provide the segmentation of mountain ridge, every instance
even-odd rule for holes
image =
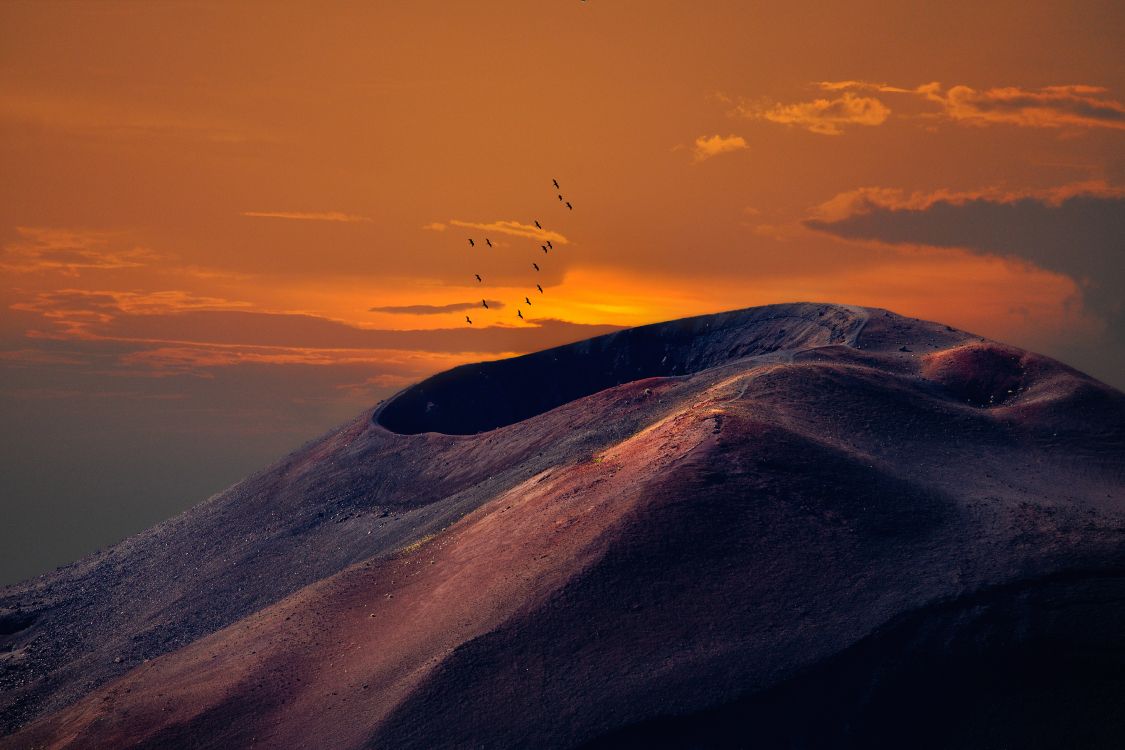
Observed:
[[[109,551],[0,593],[6,615],[2,716],[9,746],[105,743],[183,745],[193,738],[265,737],[276,745],[310,740],[324,747],[425,746],[452,741],[571,746],[635,729],[665,714],[694,715],[764,691],[847,650],[897,616],[978,589],[1084,569],[1115,575],[1121,570],[1123,514],[1117,491],[1125,474],[1125,396],[1052,360],[935,324],[901,318],[886,311],[804,303],[750,309],[631,329],[510,360],[464,366],[418,383],[205,503]],[[364,684],[333,674],[327,665],[342,658],[328,634],[363,645]],[[438,601],[420,635],[392,625],[417,601]],[[503,666],[515,653],[557,682],[529,685]],[[163,685],[178,686],[175,710],[136,698]],[[596,364],[580,388],[567,378],[567,359]],[[634,635],[632,640],[591,635],[590,623]],[[631,669],[615,682],[595,668],[608,663]],[[301,610],[302,601],[341,618],[332,623]],[[517,404],[500,419],[489,410],[504,398]],[[513,715],[495,695],[509,695],[507,706],[538,699]],[[436,624],[460,610],[470,625]],[[568,663],[559,643],[587,657]],[[701,569],[715,577],[703,584],[688,573]],[[311,711],[325,719],[296,727]],[[392,677],[411,662],[413,678]],[[474,423],[466,403],[487,414]],[[742,599],[768,603],[753,612]]]

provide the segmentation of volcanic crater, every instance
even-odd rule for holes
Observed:
[[[509,359],[465,365],[440,373],[404,390],[385,404],[376,416],[377,423],[394,433],[411,434],[430,432],[457,435],[475,434],[520,422],[599,391],[646,378],[684,376],[750,357],[792,352],[854,340],[866,316],[846,307],[809,305],[802,309],[760,308],[637,327],[572,344]]]

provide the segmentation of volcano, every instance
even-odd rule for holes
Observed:
[[[187,512],[91,557],[0,592],[0,748],[873,747],[1121,747],[1125,727],[1125,395],[1053,360],[948,327],[879,310],[827,304],[788,303],[639,327],[521,357],[460,367],[424,380]]]

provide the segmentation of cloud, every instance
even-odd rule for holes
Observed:
[[[22,274],[51,273],[69,277],[76,277],[104,272],[127,271],[144,268],[147,272],[174,278],[179,284],[185,277],[229,283],[251,279],[251,275],[225,269],[179,264],[175,256],[155,251],[135,242],[128,231],[119,231],[46,227],[15,227],[16,237],[0,248],[0,271]],[[97,284],[105,283],[104,277],[99,277]]]
[[[887,188],[866,188],[836,196],[817,209],[817,216],[803,222],[807,228],[848,239],[873,241],[894,245],[916,245],[965,249],[975,253],[1017,259],[1072,278],[1079,284],[1085,304],[1108,324],[1113,338],[1125,342],[1125,311],[1120,293],[1125,286],[1125,189],[1094,182],[1037,191],[1014,191],[987,190],[975,192],[942,191],[929,194],[908,194]]]
[[[319,212],[269,211],[250,211],[241,213],[242,216],[260,218],[276,218],[294,220],[337,222],[346,223],[369,222],[374,221],[369,217],[344,213],[336,211]]]
[[[1067,199],[1079,196],[1091,196],[1114,199],[1125,198],[1125,188],[1112,186],[1101,179],[1046,188],[1018,190],[991,188],[968,191],[939,190],[908,193],[898,188],[864,187],[841,193],[812,209],[812,220],[804,223],[833,222],[880,209],[911,210],[924,210],[937,203],[961,205],[974,201],[988,201],[994,203],[1009,204],[1025,199],[1033,199],[1050,206],[1058,207]]]
[[[92,329],[99,324],[109,324],[121,315],[167,315],[191,311],[214,310],[231,310],[250,307],[250,303],[197,295],[177,290],[151,292],[82,290],[78,289],[62,289],[39,292],[29,299],[11,304],[10,309],[36,313],[54,324],[55,328],[70,336],[96,336]]]
[[[788,104],[777,103],[756,105],[742,104],[735,110],[737,114],[750,119],[762,119],[772,122],[801,127],[812,132],[825,135],[840,135],[844,126],[854,125],[875,126],[882,125],[891,114],[891,110],[877,98],[857,95],[847,90],[842,95],[834,98],[818,98],[811,101]]]
[[[93,291],[68,289],[37,293],[26,300],[10,305],[10,309],[34,316],[25,324],[29,329],[24,337],[64,353],[111,342],[129,346],[131,351],[168,347],[276,347],[306,350],[395,350],[436,353],[480,352],[503,353],[532,351],[616,330],[619,326],[579,324],[560,320],[530,318],[520,326],[489,325],[483,319],[479,325],[427,330],[393,330],[361,327],[317,315],[252,311],[246,303],[179,292],[140,293],[127,291]]]
[[[995,88],[979,91],[964,85],[953,86],[943,93],[939,83],[932,83],[918,88],[918,93],[928,99],[941,105],[945,116],[952,120],[974,125],[1012,124],[1024,127],[1057,128],[1067,126],[1071,127],[1125,129],[1125,105],[1099,95],[1106,93],[1104,88],[1081,85],[1051,86],[1033,90],[1010,87]]]
[[[699,162],[724,153],[747,149],[748,145],[742,136],[731,135],[724,138],[718,134],[711,136],[701,136],[695,139],[693,152],[695,161]]]
[[[444,223],[438,222],[431,222],[431,223],[424,225],[422,229],[430,231],[442,232],[446,231],[447,227]]]
[[[464,311],[481,307],[481,303],[477,301],[454,303],[443,305],[427,305],[423,304],[415,305],[370,307],[368,311],[397,314],[406,314],[425,315]],[[489,308],[502,309],[506,306],[503,302],[488,299]]]
[[[122,249],[109,247],[119,237],[117,233],[94,230],[78,230],[43,227],[16,227],[18,239],[6,245],[0,255],[0,269],[15,273],[54,272],[74,277],[84,270],[111,270],[143,267],[163,258],[147,248],[137,246]]]
[[[590,325],[547,319],[529,319],[525,325],[514,327],[459,325],[453,328],[429,330],[394,330],[362,328],[315,315],[230,311],[196,311],[162,316],[121,316],[95,329],[96,335],[109,339],[155,343],[174,343],[191,342],[234,345],[275,346],[326,349],[395,349],[432,352],[518,352],[531,351],[615,330],[616,326]]]
[[[502,220],[486,223],[451,220],[450,225],[464,228],[475,229],[488,233],[495,233],[530,239],[542,242],[549,240],[555,244],[565,245],[569,243],[568,239],[561,233],[538,228],[531,224],[526,224],[512,220]]]
[[[910,95],[921,102],[939,105],[940,111],[932,114],[950,121],[977,126],[1008,124],[1025,127],[1052,128],[1063,127],[1125,129],[1125,104],[1105,96],[1107,90],[1102,87],[1079,84],[1054,86],[1031,89],[1009,86],[979,90],[965,85],[955,85],[944,91],[940,83],[934,82],[911,88],[896,87],[883,83],[849,80],[845,81],[820,81],[817,86],[828,91],[863,91]]]
[[[859,90],[873,91],[889,93],[911,93],[912,89],[906,89],[889,85],[885,83],[876,83],[853,80],[846,80],[842,81],[820,81],[815,84],[824,91],[836,91]]]

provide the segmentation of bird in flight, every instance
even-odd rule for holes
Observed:
[[[541,270],[540,269],[536,262],[535,264],[534,261],[532,264],[535,269],[537,272]]]
[[[536,284],[536,286],[539,292],[542,293],[543,293],[543,289],[540,284]]]
[[[472,321],[470,317],[466,315],[465,318],[468,324],[472,325]]]
[[[549,249],[553,249],[553,245],[552,245],[551,241],[547,240],[546,245]]]
[[[555,188],[557,189],[560,187],[559,184],[556,179],[553,179],[552,181]]]
[[[574,209],[569,201],[567,202],[566,203],[566,207],[571,210]]]
[[[539,221],[537,220],[534,221],[535,226],[539,229],[542,229],[542,227]]]
[[[525,301],[529,306],[532,304],[529,298],[525,296]]]
[[[475,247],[475,243],[473,239],[469,237],[468,241],[471,247]]]
[[[479,284],[483,280],[479,274],[474,274],[475,277]]]
[[[490,239],[486,238],[486,242],[488,247],[493,247],[492,243],[491,243]]]
[[[559,195],[557,196],[559,201],[563,201],[563,197],[561,194],[557,194]]]
[[[486,300],[482,299],[482,305],[485,309],[489,309],[488,305]]]
[[[521,311],[517,309],[517,316],[521,319],[523,319],[523,316]]]
[[[546,254],[548,251],[548,249],[546,245],[542,245],[541,247],[544,253]]]

